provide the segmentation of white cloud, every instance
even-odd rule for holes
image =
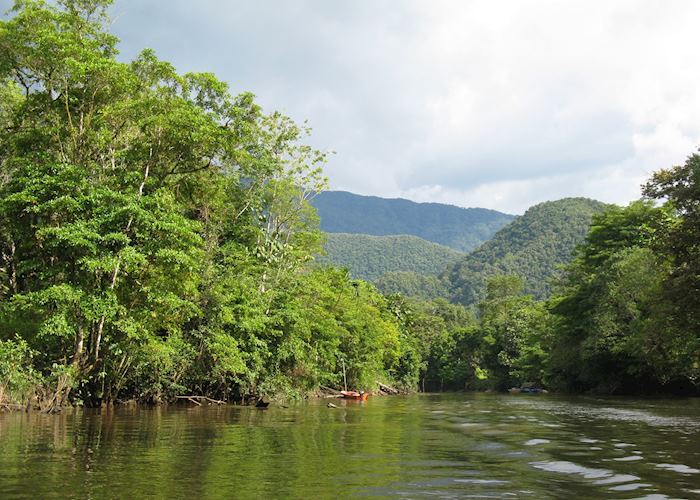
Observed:
[[[639,196],[639,185],[653,169],[680,163],[700,144],[700,72],[696,51],[700,44],[700,2],[689,0],[664,1],[658,0],[527,0],[354,0],[350,2],[311,0],[245,2],[241,0],[116,0],[114,30],[124,41],[125,58],[148,45],[183,70],[211,70],[239,90],[253,90],[267,109],[281,109],[299,120],[308,119],[314,128],[314,144],[337,151],[327,169],[333,187],[365,194],[406,197],[420,201],[441,201],[518,212],[537,202],[569,196],[587,196],[621,204]]]

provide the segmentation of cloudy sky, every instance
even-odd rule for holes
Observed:
[[[230,83],[232,91],[252,90],[266,109],[283,111],[298,120],[308,119],[314,130],[313,145],[336,151],[327,168],[332,188],[367,194],[492,208],[517,214],[536,202],[570,196],[585,196],[622,204],[639,196],[639,185],[654,169],[680,163],[700,145],[700,1],[682,1],[416,0],[117,0],[113,9],[113,29],[123,40],[122,55],[130,59],[142,48],[151,47],[183,71],[211,71]]]

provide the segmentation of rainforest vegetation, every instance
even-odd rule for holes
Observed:
[[[379,379],[411,386],[411,371],[402,365],[409,349],[385,298],[366,284],[352,281],[345,271],[310,267],[311,257],[321,251],[322,239],[317,217],[307,200],[326,185],[320,169],[326,155],[303,144],[308,130],[277,113],[264,114],[250,93],[231,95],[226,84],[207,73],[180,74],[148,49],[128,64],[117,60],[117,39],[107,32],[107,0],[65,0],[54,6],[38,1],[20,1],[0,28],[1,134],[0,141],[0,242],[2,257],[0,324],[0,398],[24,399],[33,392],[49,409],[69,402],[91,404],[132,398],[158,402],[190,391],[229,400],[247,395],[303,392],[322,384],[339,386],[343,360],[352,386],[369,387]]]
[[[396,235],[378,236],[359,234],[337,233],[327,233],[324,248],[326,255],[319,258],[319,262],[325,262],[348,269],[354,278],[375,281],[386,273],[403,272],[413,272],[426,276],[437,276],[465,255],[448,247],[433,243],[412,235]]]
[[[48,411],[66,404],[94,405],[130,399],[159,403],[187,393],[231,400],[263,395],[305,395],[323,386],[342,387],[344,366],[349,386],[372,390],[380,382],[411,390],[507,388],[527,381],[562,390],[621,392],[697,390],[700,383],[700,155],[691,155],[685,165],[657,172],[643,188],[646,199],[622,208],[579,199],[540,204],[511,224],[511,239],[498,235],[445,274],[454,286],[445,298],[419,299],[380,290],[340,269],[315,262],[325,240],[311,200],[326,188],[322,170],[327,155],[305,144],[309,130],[277,112],[265,113],[249,93],[232,94],[226,84],[209,73],[181,73],[147,49],[130,63],[118,60],[117,39],[107,31],[109,0],[60,0],[57,4],[22,0],[0,25],[0,403],[35,404]],[[464,284],[481,268],[487,269],[468,289]],[[554,228],[533,221],[556,221]],[[551,273],[557,263],[566,265],[557,273]]]
[[[449,291],[447,282],[439,276],[423,274],[412,271],[395,271],[385,273],[374,281],[375,286],[384,294],[388,294],[397,293],[405,296],[427,300],[431,300],[439,298],[445,298],[449,296]]]

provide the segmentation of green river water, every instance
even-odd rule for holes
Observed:
[[[541,395],[451,394],[372,398],[366,403],[332,400],[339,408],[326,408],[327,400],[313,400],[265,410],[239,406],[201,407],[121,408],[110,410],[74,410],[58,416],[17,413],[0,414],[0,498],[334,498],[355,497],[406,498],[700,498],[700,399],[613,399]]]

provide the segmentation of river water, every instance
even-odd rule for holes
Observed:
[[[332,400],[339,408],[326,408],[327,400],[314,400],[263,410],[247,407],[183,407],[73,411],[57,416],[18,413],[0,414],[0,498],[342,498],[347,496],[397,498],[700,498],[700,400],[612,399],[542,395],[453,394],[371,398],[365,403]]]

